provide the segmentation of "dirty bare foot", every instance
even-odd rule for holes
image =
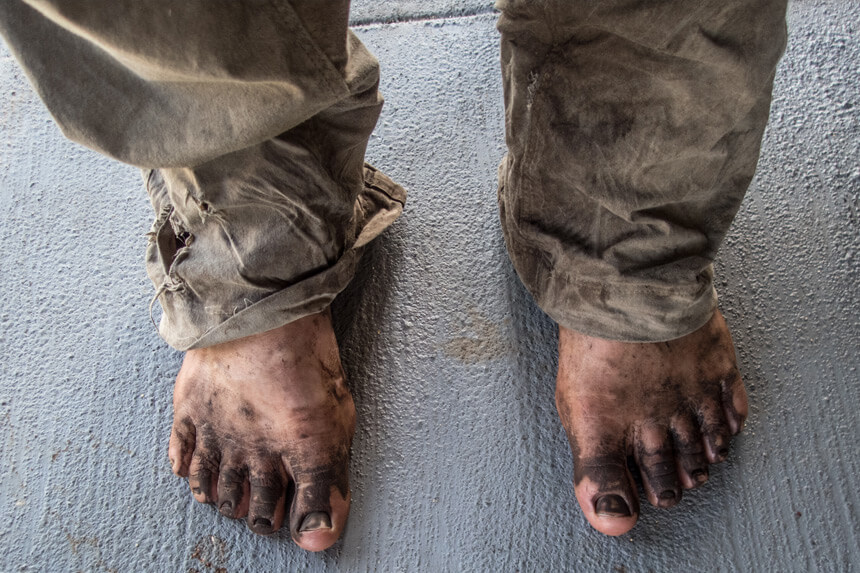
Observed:
[[[576,497],[590,524],[601,533],[618,536],[630,530],[638,519],[639,503],[635,484],[628,468],[628,456],[632,457],[641,474],[645,495],[651,504],[665,509],[679,503],[683,490],[699,486],[707,481],[709,464],[721,462],[727,457],[731,436],[740,432],[748,411],[747,397],[737,368],[732,340],[722,315],[717,311],[707,324],[693,333],[675,340],[659,343],[627,343],[594,338],[560,327],[556,404],[569,439],[574,458],[574,480]]]
[[[355,407],[347,388],[328,311],[301,319],[277,329],[224,344],[187,352],[174,389],[174,420],[168,453],[174,473],[187,478],[196,501],[214,504],[222,514],[234,518],[246,518],[251,531],[266,535],[280,529],[286,515],[293,540],[302,548],[316,552],[332,545],[342,533],[349,512],[348,455],[355,424]]]

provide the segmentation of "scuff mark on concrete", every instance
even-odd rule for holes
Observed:
[[[463,363],[471,365],[487,361],[496,360],[512,353],[513,349],[511,340],[505,336],[501,325],[491,321],[475,309],[470,309],[463,329],[467,334],[449,339],[443,346],[443,350],[447,356],[454,358]]]

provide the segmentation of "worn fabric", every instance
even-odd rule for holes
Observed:
[[[156,215],[147,251],[147,267],[163,311],[160,335],[179,351],[208,346],[275,328],[326,308],[351,280],[362,248],[400,215],[406,197],[403,189],[364,161],[366,145],[381,108],[378,62],[347,28],[347,0],[247,0],[145,0],[5,0],[0,5],[0,30],[64,133],[72,139],[122,161],[146,168],[143,174]]]
[[[498,0],[506,121],[507,154],[499,169],[499,203],[506,244],[517,273],[543,309],[562,326],[598,337],[628,341],[653,342],[681,337],[705,324],[716,308],[712,261],[753,176],[768,115],[774,71],[786,44],[785,0],[664,0],[660,2],[636,0]]]
[[[64,132],[71,138],[112,157],[143,167],[156,216],[146,259],[164,313],[159,331],[170,344],[182,350],[215,344],[273,328],[324,308],[349,282],[362,247],[400,214],[406,194],[394,182],[363,162],[365,147],[381,108],[376,60],[347,29],[347,0],[5,0],[0,5],[0,30]],[[508,152],[499,169],[499,206],[506,243],[517,272],[540,306],[561,325],[593,336],[630,341],[665,341],[694,331],[711,317],[716,303],[711,262],[753,175],[768,113],[774,69],[785,44],[785,0],[663,0],[498,0]]]

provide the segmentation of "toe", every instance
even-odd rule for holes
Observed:
[[[701,434],[696,421],[691,413],[685,413],[674,418],[672,424],[672,431],[676,456],[678,473],[682,484],[687,489],[698,487],[707,482],[709,476],[708,469],[708,462]]]
[[[239,456],[231,454],[224,457],[219,472],[217,488],[218,510],[224,515],[231,518],[241,518],[247,515],[250,496],[248,492],[250,488],[247,469]]]
[[[642,477],[644,489],[649,502],[654,506],[666,508],[676,505],[681,498],[682,490],[678,474],[673,442],[669,434],[668,428],[662,426],[646,425],[637,430],[634,452],[634,456]]]
[[[287,481],[285,472],[279,461],[272,460],[256,463],[249,468],[249,477],[250,495],[247,519],[248,527],[256,533],[263,535],[269,534],[278,530],[283,522]]]
[[[744,423],[748,414],[748,404],[747,395],[740,374],[736,367],[732,374],[723,381],[723,385],[722,406],[732,435],[738,434],[743,428]]]
[[[189,467],[194,450],[194,446],[196,434],[195,428],[190,419],[186,418],[175,418],[171,431],[168,453],[169,459],[173,473],[181,477],[187,477],[189,472]]]
[[[188,481],[195,500],[202,503],[214,503],[217,499],[218,470],[220,463],[220,454],[212,448],[207,448],[198,444],[194,451],[189,468]]]
[[[701,430],[707,458],[710,463],[718,463],[724,461],[728,455],[731,433],[722,405],[716,400],[706,400],[700,406]]]
[[[303,549],[311,551],[320,551],[326,549],[335,543],[342,533],[348,517],[350,502],[350,494],[348,484],[347,462],[344,461],[314,470],[296,472],[294,478],[296,486],[294,498],[290,513],[290,528],[293,539]]]
[[[639,504],[633,480],[627,468],[625,449],[622,444],[602,450],[606,453],[580,455],[580,449],[574,442],[574,481],[576,497],[589,523],[597,530],[605,534],[616,536],[627,532],[636,524],[639,512]]]

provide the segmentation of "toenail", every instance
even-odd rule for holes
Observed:
[[[254,527],[258,529],[265,530],[271,529],[272,525],[270,520],[262,517],[258,517],[253,520]]]
[[[665,500],[667,501],[675,499],[676,496],[675,491],[667,489],[667,490],[662,491],[659,496],[660,500]]]
[[[724,448],[720,448],[718,453],[721,458],[725,458],[727,457],[729,452],[727,447],[726,449],[724,446]]]
[[[631,516],[630,510],[624,499],[620,495],[609,494],[599,498],[595,504],[595,510],[598,515],[609,517],[627,517]]]
[[[229,516],[233,516],[233,509],[231,501],[224,501],[219,507],[220,512],[225,515]]]
[[[705,471],[701,469],[696,469],[698,470],[693,471],[691,475],[693,480],[698,483],[701,484],[707,481],[709,475]]]
[[[328,514],[323,512],[312,512],[305,517],[299,530],[301,532],[312,531],[325,528],[330,529],[332,527],[330,518]]]

